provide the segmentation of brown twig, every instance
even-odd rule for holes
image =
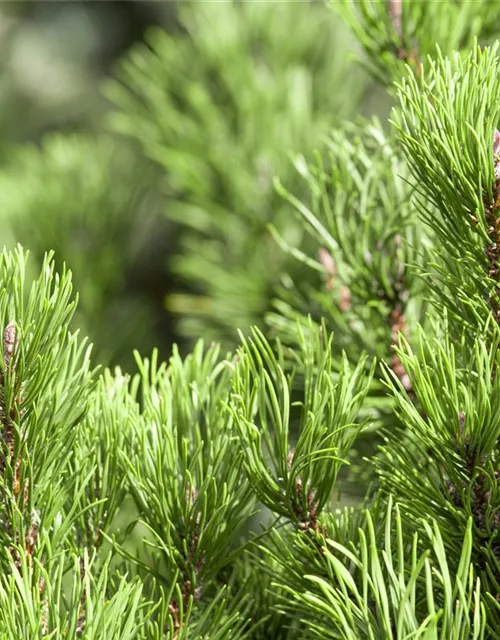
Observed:
[[[391,20],[392,25],[399,39],[402,40],[403,33],[402,32],[402,0],[389,0],[389,12]]]
[[[21,491],[21,476],[22,456],[20,451],[15,460],[16,452],[16,434],[14,426],[14,420],[23,415],[22,402],[22,384],[11,405],[7,405],[6,390],[6,375],[10,373],[15,364],[15,356],[19,343],[19,334],[14,321],[10,321],[4,331],[3,338],[3,369],[0,373],[0,414],[1,436],[3,443],[3,451],[0,457],[0,474],[4,475],[9,462],[13,467],[12,489],[15,499],[19,498]],[[34,554],[38,535],[40,520],[38,512],[34,511],[30,514],[28,530],[24,536],[24,549],[28,563]],[[48,634],[48,601],[42,597],[42,612],[41,625],[42,637]],[[24,513],[28,511],[29,499],[29,485],[27,479],[22,489],[22,508]],[[13,544],[9,550],[17,568],[21,570],[21,558]],[[10,521],[4,524],[15,542],[19,544],[19,534],[13,532],[13,523]],[[38,587],[41,596],[45,589],[45,580],[40,577]]]
[[[488,273],[488,277],[492,279],[497,283],[494,291],[489,293],[489,305],[495,321],[500,325],[500,301],[498,289],[500,285],[500,269],[499,265],[500,255],[500,218],[499,214],[500,208],[500,132],[496,129],[494,133],[493,147],[494,167],[495,183],[493,189],[493,198],[490,202],[486,196],[484,200],[486,221],[488,226],[487,232],[491,243],[486,247],[485,252],[489,262]]]
[[[412,387],[411,381],[396,351],[396,347],[398,343],[400,333],[408,338],[408,329],[406,317],[400,302],[396,302],[389,314],[388,321],[390,329],[391,343],[391,368],[412,400],[416,400]]]
[[[416,46],[413,50],[408,51],[403,42],[404,37],[403,30],[403,5],[402,0],[389,0],[388,4],[389,8],[389,14],[392,26],[395,33],[398,44],[396,46],[396,54],[397,58],[404,61],[415,68],[415,73],[420,76],[421,70],[421,65],[419,62],[419,57]]]
[[[3,454],[0,459],[0,473],[4,474],[7,464],[7,460],[12,460],[15,453],[15,432],[12,420],[15,413],[15,407],[7,406],[7,400],[5,394],[5,388],[6,382],[5,375],[10,371],[12,358],[18,341],[15,324],[12,320],[5,329],[3,339],[3,352],[4,370],[0,372],[0,384],[2,388],[0,407],[0,420],[2,427],[2,438],[5,444]],[[14,487],[14,492],[17,496],[20,490],[15,491],[19,483],[19,476],[20,460],[15,464]]]
[[[472,483],[471,490],[471,513],[475,524],[482,533],[488,533],[487,518],[492,495],[491,480],[482,467],[486,461],[484,460],[476,460],[476,456],[475,452],[467,452],[467,444],[465,444],[466,456],[465,460],[466,464],[468,479],[468,483]],[[462,497],[462,491],[466,489],[466,485],[458,487],[448,480],[445,483],[446,490],[451,500],[455,506],[461,509],[465,508]],[[500,513],[495,513],[492,518],[490,525],[494,532],[498,531],[500,524]],[[499,488],[500,486],[500,470],[496,470],[494,474],[494,481]]]
[[[199,600],[202,594],[203,585],[199,577],[203,569],[205,559],[201,557],[193,568],[196,579],[196,584],[194,585],[184,566],[180,567],[182,578],[181,597],[183,610],[185,611],[189,604],[189,599]],[[196,553],[199,541],[200,531],[201,514],[199,511],[196,516],[195,527],[189,542],[187,554],[185,558],[186,564],[191,564]],[[172,618],[174,632],[172,640],[177,640],[184,622],[180,619],[180,603],[173,599],[169,602],[169,611]],[[188,483],[186,487],[185,496],[186,502],[192,505],[196,500],[198,493],[196,487],[192,486]]]
[[[484,470],[488,461],[486,456],[479,456],[477,449],[471,447],[469,435],[464,437],[464,433],[466,416],[462,411],[459,416],[461,434],[457,439],[456,446],[464,460],[466,477],[458,486],[449,480],[444,481],[445,493],[456,507],[462,510],[466,509],[463,499],[463,495],[470,488],[470,509],[474,524],[483,534],[491,539],[496,538],[500,527],[500,516],[498,512],[490,513],[490,508],[492,493],[500,488],[500,470],[495,469],[491,476]],[[500,543],[494,541],[491,548],[495,554],[500,548]],[[486,559],[483,555],[478,563],[484,569],[486,565]],[[495,576],[496,581],[500,583],[500,573]],[[499,593],[496,600],[500,600]]]
[[[294,506],[294,514],[298,522],[299,529],[305,532],[312,530],[319,534],[320,531],[318,521],[316,490],[307,487],[305,506],[304,503],[304,484],[301,477],[297,476],[295,483],[297,496]],[[287,465],[289,470],[291,469],[295,451],[292,447],[287,457]]]
[[[15,324],[12,320],[4,330],[2,350],[4,367],[0,374],[1,393],[0,398],[0,421],[2,430],[1,435],[3,442],[3,450],[0,459],[0,473],[4,476],[8,466],[13,464],[14,472],[11,489],[17,499],[21,491],[21,454],[14,462],[15,452],[15,430],[13,421],[16,416],[16,410],[20,402],[20,398],[16,397],[12,405],[7,403],[6,390],[6,378],[13,366],[13,357],[19,341]],[[28,556],[31,556],[36,538],[36,532],[31,532],[31,524],[24,545]],[[12,545],[10,552],[17,568],[21,568],[21,559],[17,551]],[[10,521],[4,524],[17,544],[19,536],[12,531],[13,523]],[[28,487],[26,482],[23,494],[23,510],[27,510],[28,500]]]

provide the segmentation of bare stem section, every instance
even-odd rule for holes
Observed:
[[[16,442],[16,430],[14,424],[23,414],[22,384],[18,384],[18,390],[11,401],[7,393],[7,379],[14,371],[16,363],[16,355],[19,345],[19,333],[14,321],[10,321],[4,331],[3,338],[3,368],[0,372],[0,415],[2,447],[0,458],[0,472],[7,484],[3,486],[11,486],[12,494],[17,502],[26,522],[26,526],[23,543],[26,557],[29,561],[34,555],[37,540],[40,521],[39,514],[35,511],[29,514],[29,482],[22,479],[22,451]],[[4,524],[6,531],[11,535],[12,544],[9,550],[17,568],[21,569],[21,560],[20,555],[16,547],[20,541],[20,532],[14,529],[13,518],[7,516],[7,520]],[[44,636],[48,633],[48,602],[43,599],[42,632]],[[45,588],[44,580],[40,579],[38,587],[41,595]],[[8,472],[9,466],[12,471],[12,478],[8,480]],[[2,499],[6,504],[7,498],[4,492]],[[12,513],[10,509],[6,509],[7,513]]]

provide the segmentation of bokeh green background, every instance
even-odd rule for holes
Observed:
[[[291,272],[295,281],[310,277],[300,264],[287,258],[267,230],[271,221],[292,244],[301,243],[301,228],[272,186],[275,174],[287,185],[296,181],[293,154],[311,152],[331,126],[360,115],[385,114],[388,106],[382,91],[377,91],[354,60],[355,43],[335,14],[319,2],[20,2],[0,4],[0,220],[3,245],[19,242],[32,252],[34,269],[47,249],[54,249],[57,262],[71,267],[80,302],[75,324],[95,344],[95,358],[103,364],[132,368],[134,348],[146,354],[156,345],[164,358],[175,341],[185,353],[196,338],[221,341],[228,350],[235,344],[237,328],[245,331],[252,323],[262,323],[284,274]]]

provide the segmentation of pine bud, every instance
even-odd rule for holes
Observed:
[[[493,143],[494,168],[494,174],[496,180],[500,179],[500,131],[495,128]]]
[[[342,312],[346,312],[350,310],[352,306],[351,301],[351,295],[350,291],[348,287],[342,284],[339,291],[340,297],[339,307]]]
[[[334,280],[336,273],[336,269],[334,260],[330,253],[325,249],[321,247],[318,251],[320,261],[325,269],[328,275],[326,286],[327,290],[330,291],[333,289],[334,284]]]
[[[15,323],[12,320],[7,326],[4,331],[4,336],[3,353],[5,366],[6,370],[8,368],[16,346],[17,338]]]
[[[335,265],[333,258],[329,252],[325,248],[321,247],[318,251],[319,257],[322,264],[327,272],[331,276],[335,276],[336,272]]]

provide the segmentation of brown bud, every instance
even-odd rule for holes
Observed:
[[[495,178],[496,180],[500,179],[500,131],[495,128],[493,139],[493,149],[494,171]]]
[[[459,414],[459,425],[461,433],[463,434],[464,429],[465,425],[465,417],[466,419],[465,413],[461,411]]]
[[[342,312],[346,312],[350,310],[352,305],[351,304],[351,296],[350,291],[347,286],[343,285],[340,288],[340,300],[339,307]]]
[[[7,326],[4,331],[4,338],[3,353],[6,370],[8,368],[17,342],[17,337],[15,324],[12,320]]]
[[[335,263],[332,256],[326,249],[321,247],[318,251],[320,261],[323,266],[328,274],[333,278],[336,274]]]

